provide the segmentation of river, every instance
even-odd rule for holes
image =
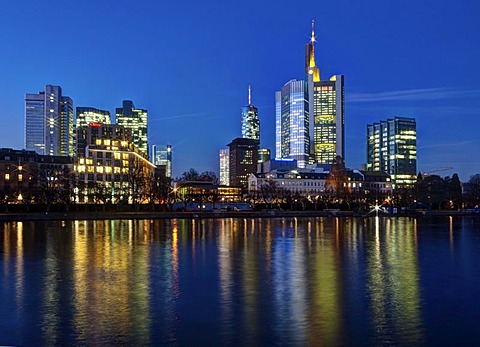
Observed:
[[[321,345],[325,346],[432,345],[480,344],[480,217],[399,218],[395,217],[347,218],[313,218],[122,220],[20,222],[0,222],[0,345],[31,346],[76,345],[172,345],[176,346],[195,345]]]

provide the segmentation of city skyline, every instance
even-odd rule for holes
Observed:
[[[213,2],[189,5],[171,4],[176,9],[168,9],[154,2],[128,3],[120,9],[108,4],[79,3],[63,4],[54,2],[46,6],[27,1],[22,5],[6,4],[1,15],[2,41],[5,53],[0,56],[1,103],[0,123],[3,128],[0,147],[23,148],[24,110],[24,94],[42,89],[47,84],[62,86],[64,93],[73,99],[73,106],[89,106],[113,112],[122,100],[131,100],[149,111],[149,143],[171,143],[174,156],[173,177],[192,167],[200,171],[218,171],[218,150],[240,135],[240,107],[245,104],[245,88],[249,83],[253,86],[262,129],[261,140],[262,148],[275,149],[275,93],[287,80],[304,78],[304,47],[309,39],[311,20],[316,20],[316,59],[324,77],[342,73],[347,79],[345,94],[346,165],[355,169],[366,162],[365,132],[367,124],[383,119],[399,116],[416,118],[418,134],[418,171],[429,171],[448,166],[455,169],[442,172],[442,177],[458,172],[463,182],[480,170],[480,160],[476,150],[479,143],[477,134],[480,90],[476,86],[480,68],[474,65],[480,54],[474,35],[480,28],[473,15],[479,4],[450,4],[444,0],[431,6],[410,1],[400,4],[372,3],[372,7],[350,4],[346,7],[341,4],[294,4],[300,10],[293,15],[293,3],[274,10],[265,4],[250,3],[218,6]],[[40,23],[47,10],[56,18],[55,25],[46,22],[46,29],[58,28],[63,49],[55,53],[30,39],[30,34]],[[72,15],[79,20],[101,18],[105,20],[103,29],[67,25]],[[132,18],[137,21],[138,26],[108,28],[115,22]],[[239,27],[228,24],[241,18],[252,24]],[[455,24],[454,31],[444,27],[447,18]],[[130,50],[120,51],[118,45],[131,46]],[[211,18],[217,19],[215,24],[208,23]]]

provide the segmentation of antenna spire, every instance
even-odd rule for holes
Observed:
[[[315,37],[314,28],[315,22],[316,21],[312,20],[312,28],[311,39],[311,43],[314,44],[316,40]]]
[[[251,105],[251,86],[249,83],[248,88],[248,105]]]

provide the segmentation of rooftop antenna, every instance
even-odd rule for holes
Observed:
[[[248,105],[251,105],[251,86],[249,83],[248,88]]]

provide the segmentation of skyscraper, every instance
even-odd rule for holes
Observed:
[[[75,126],[77,127],[89,125],[91,123],[111,124],[111,119],[109,111],[97,109],[92,107],[76,107],[76,122]]]
[[[230,183],[229,162],[229,148],[224,148],[226,149],[220,149],[219,156],[219,162],[220,176],[219,180],[221,185],[226,185],[227,187]]]
[[[314,45],[316,41],[314,30],[314,21],[312,21],[312,27],[311,40],[306,46],[306,59],[305,66],[307,78],[310,122],[309,135],[312,144],[310,150],[314,162],[320,164],[331,164],[337,155],[345,159],[344,112],[344,75],[333,75],[330,80],[322,81],[320,77],[320,71],[316,66],[314,52]]]
[[[310,145],[309,126],[309,108],[307,83],[305,81],[291,80],[285,84],[281,90],[276,92],[275,96],[276,106],[276,158],[289,158],[297,160],[299,167],[303,168],[308,164],[309,160]]]
[[[402,188],[413,185],[416,181],[416,161],[417,157],[416,138],[416,122],[414,118],[394,117],[395,118],[367,125],[367,171],[381,171],[389,173],[392,179],[394,189]]]
[[[151,158],[152,163],[157,166],[165,170],[165,177],[172,177],[172,145],[152,145]]]
[[[132,101],[128,100],[123,100],[123,108],[116,108],[116,123],[132,130],[133,140],[134,144],[146,155],[148,156],[148,135],[147,131],[148,129],[147,125],[148,121],[148,111],[144,109],[136,109]]]
[[[235,186],[240,186],[246,190],[248,187],[248,178],[251,173],[255,173],[257,168],[258,154],[258,141],[256,140],[244,138],[235,138],[229,145],[229,184]]]
[[[313,129],[313,153],[315,162],[321,164],[331,164],[337,155],[345,159],[344,100],[344,75],[334,75],[327,81],[314,82],[314,93],[313,97],[314,111],[312,119],[314,124]]]
[[[251,100],[251,87],[249,84],[248,89],[248,105],[243,107],[242,108],[242,117],[241,121],[242,133],[242,138],[247,138],[256,140],[260,142],[260,123],[258,115],[258,109],[252,105]]]
[[[66,96],[62,96],[62,89],[58,86],[46,85],[45,90],[35,94],[26,94],[25,99],[25,149],[32,150],[40,154],[51,155],[66,156],[74,154],[73,131],[73,103],[72,99]]]

